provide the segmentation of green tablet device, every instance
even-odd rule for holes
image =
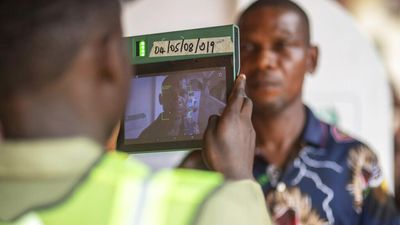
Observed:
[[[223,26],[138,36],[127,38],[133,73],[131,79],[131,89],[127,106],[124,117],[121,123],[117,146],[119,150],[135,153],[162,151],[172,151],[190,149],[198,149],[202,147],[202,138],[210,115],[221,113],[226,105],[227,97],[233,86],[235,79],[239,72],[239,34],[238,27],[234,25]]]

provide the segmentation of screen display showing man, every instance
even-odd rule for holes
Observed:
[[[209,115],[220,114],[226,104],[226,88],[225,67],[217,67],[211,68],[183,71],[177,71],[164,73],[140,75],[134,76],[131,80],[132,90],[130,94],[130,102],[125,117],[125,138],[131,143],[142,143],[179,141],[197,139],[201,138],[206,127]]]

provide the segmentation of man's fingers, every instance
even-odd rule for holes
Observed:
[[[216,128],[218,123],[219,117],[220,116],[215,115],[211,115],[209,118],[207,127],[205,131],[205,136],[211,135],[212,137],[213,135],[214,131]]]
[[[202,157],[205,164],[208,169],[213,169],[212,163],[210,160],[210,153],[211,155],[210,149],[209,149],[206,147],[210,147],[207,145],[214,142],[213,137],[215,140],[215,131],[217,127],[219,119],[219,116],[215,115],[211,115],[213,116],[210,116],[208,122],[207,127],[204,134],[205,146],[202,147],[206,149],[203,152],[202,150]],[[206,150],[207,149],[208,149],[208,151]]]
[[[243,103],[241,110],[242,115],[243,115],[247,116],[245,117],[251,119],[253,107],[253,104],[251,99],[247,97],[245,97]]]
[[[246,76],[243,74],[241,74],[236,80],[235,85],[229,98],[227,108],[230,110],[240,111],[241,110],[244,99],[244,97],[246,97],[245,89],[246,83]]]

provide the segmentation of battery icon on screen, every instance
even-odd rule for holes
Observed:
[[[138,54],[136,54],[140,57],[145,57],[146,55],[146,42],[142,40],[143,41],[138,41],[137,44]]]

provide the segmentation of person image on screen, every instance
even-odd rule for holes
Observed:
[[[197,110],[195,102],[200,101],[193,96],[192,89],[187,78],[179,75],[167,76],[162,84],[161,93],[159,96],[159,101],[162,106],[163,112],[157,117],[158,118],[140,133],[139,138],[147,139],[151,139],[173,137],[191,136],[200,134],[198,122],[193,117],[193,115]]]

